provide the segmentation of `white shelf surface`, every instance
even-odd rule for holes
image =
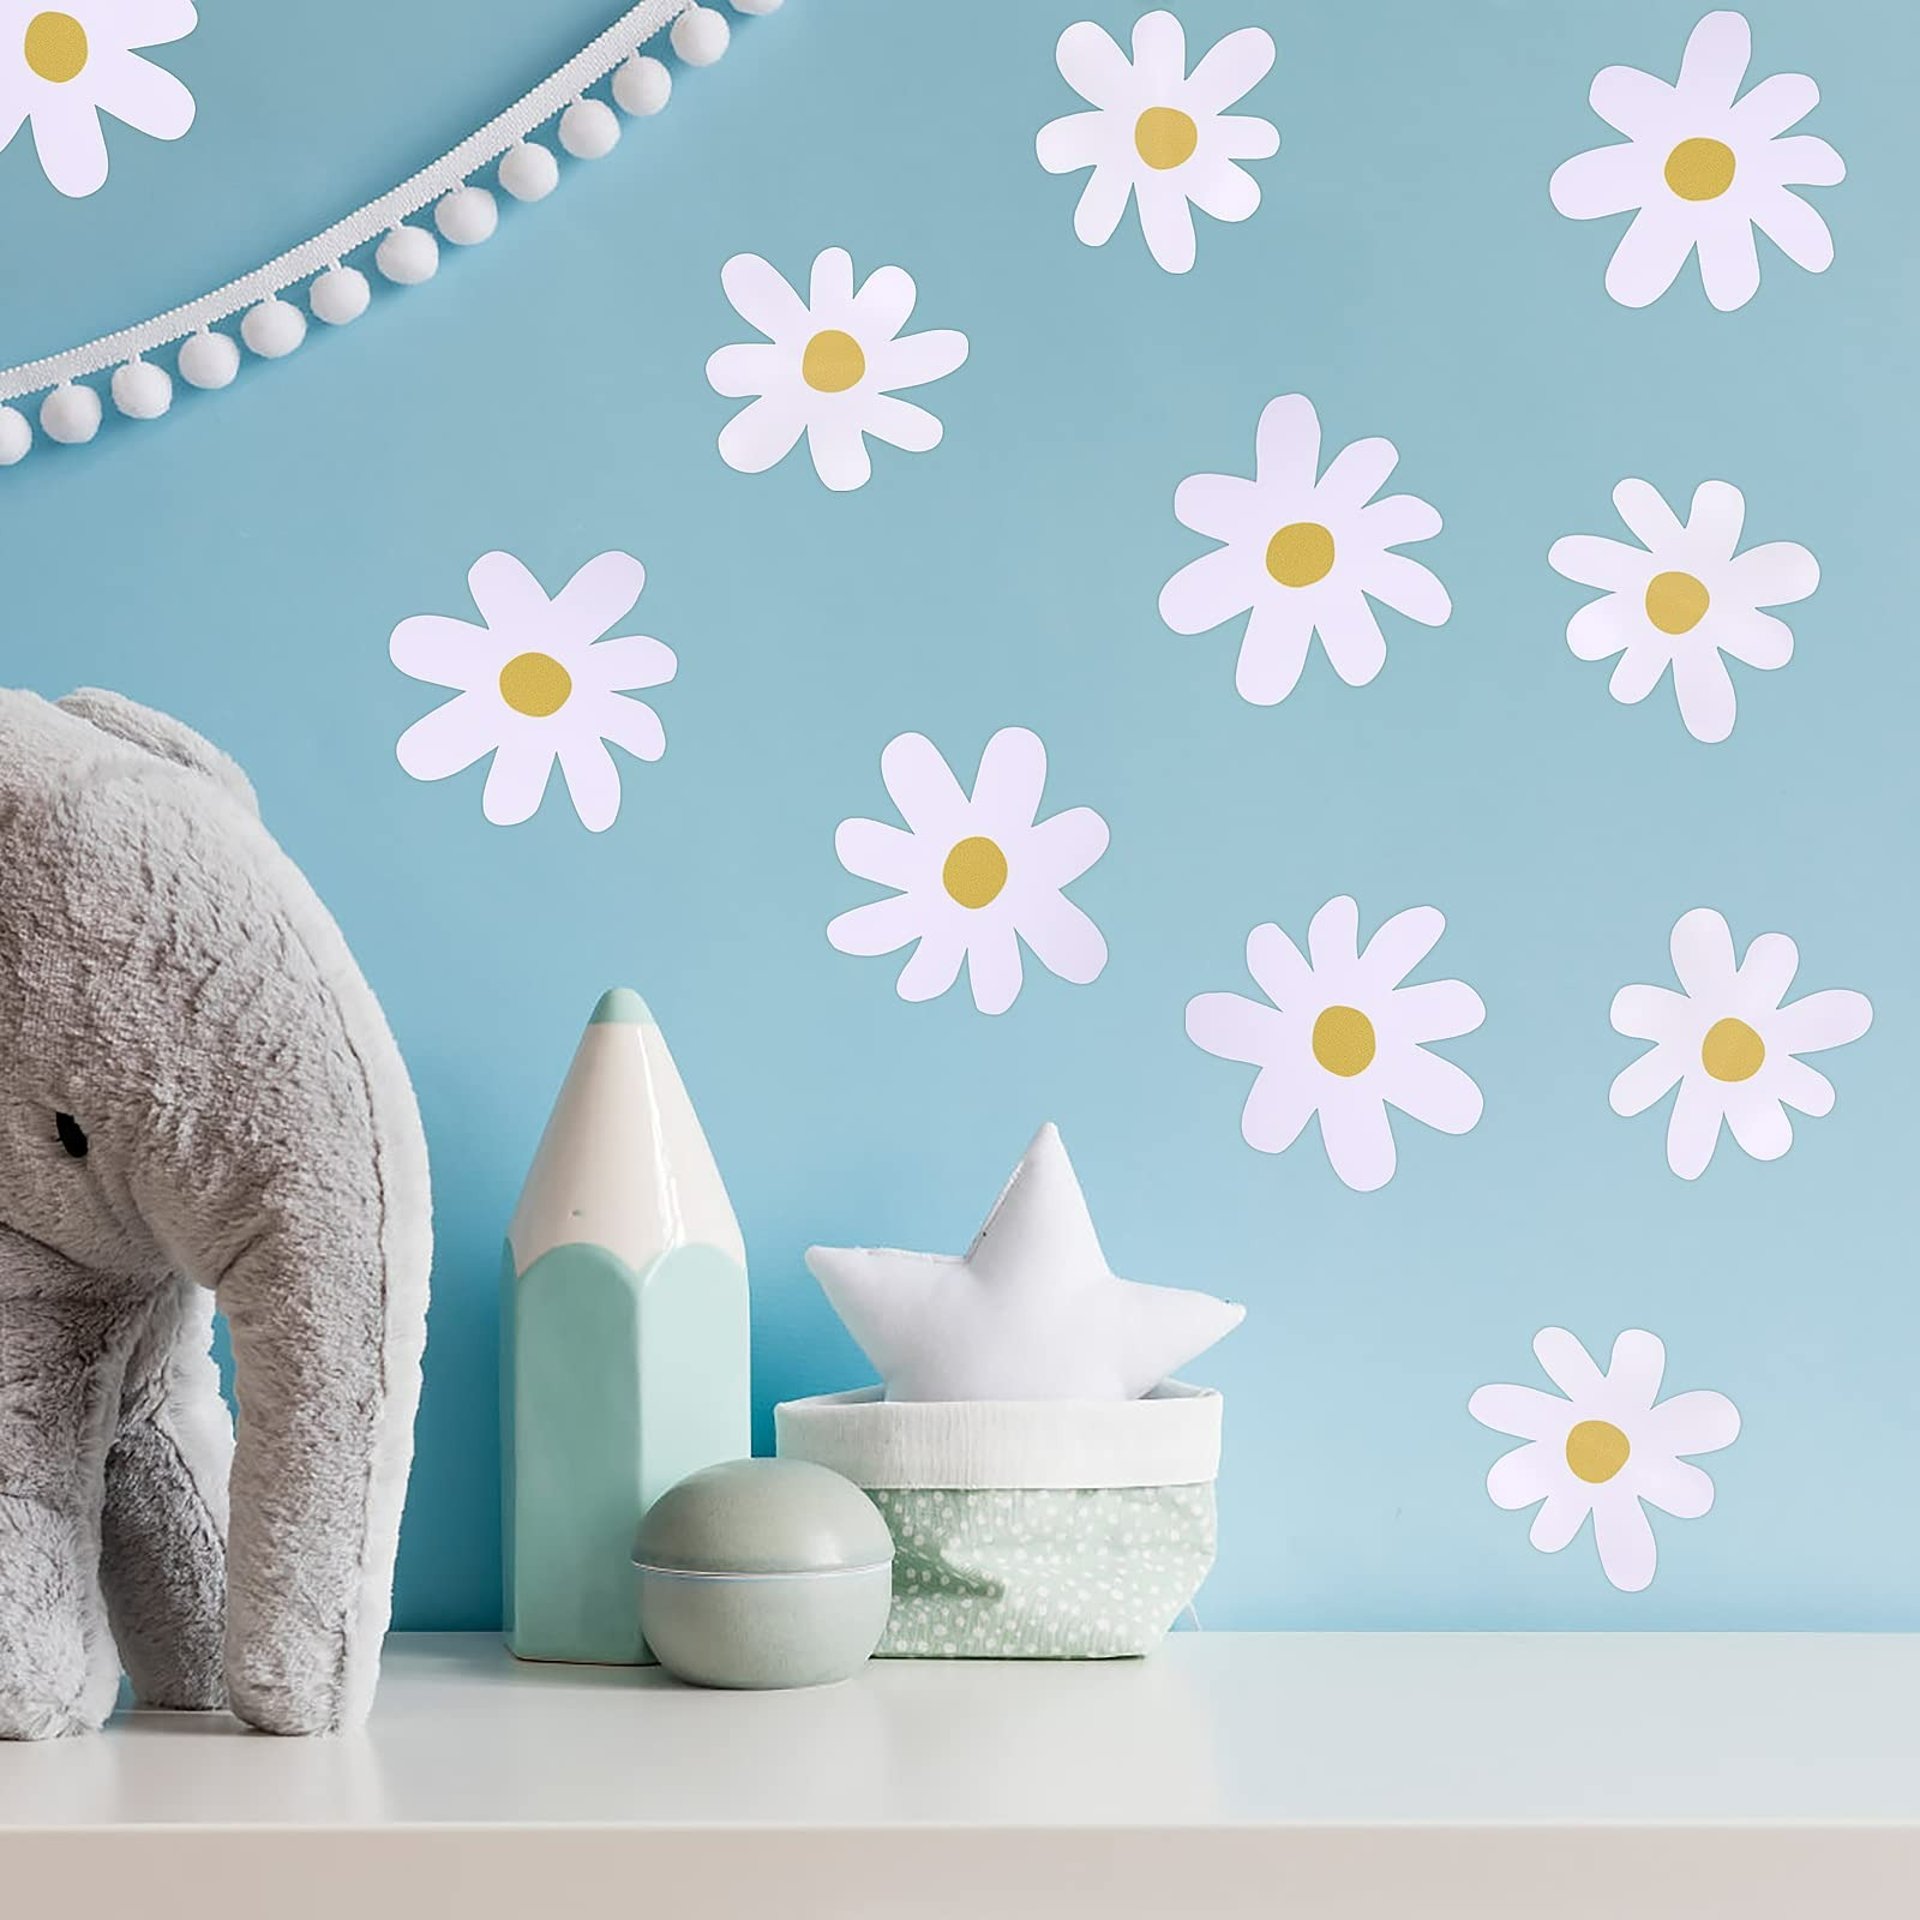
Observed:
[[[1920,1638],[1859,1635],[1176,1635],[1148,1661],[1113,1663],[874,1663],[843,1687],[786,1694],[719,1694],[680,1687],[655,1670],[520,1666],[489,1636],[395,1636],[371,1727],[346,1739],[287,1741],[247,1734],[227,1717],[126,1713],[98,1737],[0,1749],[0,1881],[9,1911],[204,1913],[226,1888],[277,1920],[594,1913],[692,1899],[701,1915],[981,1915],[1301,1915],[1303,1920],[1522,1916],[1535,1920],[1920,1914]]]

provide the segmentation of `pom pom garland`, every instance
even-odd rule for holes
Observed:
[[[117,369],[111,378],[110,391],[116,408],[124,417],[140,420],[158,419],[170,409],[173,395],[172,379],[163,368],[141,360],[135,360]]]
[[[262,358],[277,359],[291,354],[303,343],[307,330],[306,316],[298,306],[276,297],[259,303],[247,312],[241,323],[242,339],[251,351]]]
[[[668,103],[672,88],[671,72],[662,62],[652,56],[636,53],[614,72],[612,90],[615,101],[623,111],[638,118],[658,114]]]
[[[558,183],[560,169],[552,153],[545,145],[522,141],[508,150],[499,163],[498,175],[501,186],[519,202],[537,202],[550,194]]]
[[[697,5],[680,14],[670,29],[670,41],[675,54],[690,66],[701,67],[710,65],[721,59],[728,49],[731,30],[726,17],[716,7]]]
[[[390,282],[405,286],[421,284],[433,278],[439,267],[439,249],[433,235],[422,228],[403,224],[396,227],[383,238],[376,251],[375,262],[380,273]]]
[[[315,316],[328,326],[341,326],[350,323],[364,313],[370,301],[370,287],[365,275],[355,268],[335,265],[319,276],[310,289],[309,304]]]
[[[241,361],[238,346],[228,335],[204,331],[187,339],[181,347],[177,363],[181,377],[194,387],[207,390],[216,390],[228,386],[236,376]]]
[[[639,50],[664,28],[679,59],[700,68],[724,57],[732,31],[719,7],[682,0],[636,0],[609,28],[485,126],[397,187],[248,274],[146,321],[38,360],[0,368],[0,467],[18,464],[34,447],[30,414],[7,400],[36,393],[43,436],[61,444],[83,444],[95,438],[104,416],[102,393],[85,380],[104,373],[115,408],[129,419],[156,419],[171,410],[175,378],[149,355],[178,342],[176,376],[198,390],[220,390],[235,381],[242,361],[241,342],[258,358],[279,358],[298,350],[308,331],[308,314],[329,326],[348,325],[372,303],[368,273],[343,261],[372,241],[378,274],[399,287],[422,284],[438,272],[441,238],[458,248],[482,243],[498,230],[498,201],[476,175],[497,161],[497,187],[520,202],[541,201],[558,186],[561,168],[550,146],[529,136],[547,125],[568,154],[583,161],[602,158],[620,142],[621,116],[586,90],[605,78],[623,114],[646,118],[662,111],[673,93],[673,74],[662,60]],[[771,14],[783,0],[731,0],[742,15]],[[237,319],[239,341],[216,327]]]
[[[50,439],[65,445],[85,444],[93,439],[101,423],[103,409],[98,393],[89,386],[65,384],[56,388],[47,395],[40,408],[40,425]]]
[[[560,142],[569,154],[579,159],[598,159],[611,152],[620,139],[620,123],[610,107],[596,99],[580,99],[569,106],[561,116],[558,129]]]
[[[466,185],[449,192],[436,205],[434,212],[435,223],[444,238],[455,245],[470,246],[485,242],[497,230],[498,210],[493,194],[483,187]]]

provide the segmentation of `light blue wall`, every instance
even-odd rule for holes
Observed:
[[[1076,182],[1040,172],[1033,134],[1074,104],[1052,65],[1057,32],[1084,12],[1125,33],[1131,5],[794,0],[541,209],[509,209],[496,242],[232,391],[0,475],[0,665],[43,692],[102,682],[178,712],[235,752],[381,993],[419,1085],[436,1163],[441,1259],[398,1607],[403,1625],[484,1625],[497,1609],[494,1278],[500,1230],[580,1025],[603,985],[630,980],[657,1009],[705,1119],[753,1251],[759,1402],[857,1383],[863,1367],[800,1265],[810,1239],[961,1247],[1038,1120],[1060,1122],[1120,1270],[1244,1296],[1248,1325],[1194,1371],[1229,1396],[1221,1562],[1202,1607],[1210,1626],[1855,1627],[1920,1625],[1912,1195],[1920,1064],[1913,905],[1916,231],[1910,10],[1896,0],[1749,0],[1760,73],[1813,72],[1849,180],[1819,197],[1839,258],[1815,277],[1767,250],[1759,297],[1732,315],[1709,310],[1695,274],[1642,314],[1601,293],[1613,233],[1556,216],[1545,183],[1560,159],[1611,136],[1584,105],[1591,75],[1615,60],[1673,73],[1693,6],[1180,1],[1194,47],[1260,17],[1280,58],[1253,101],[1285,139],[1248,226],[1204,225],[1194,274],[1159,273],[1131,224],[1100,252],[1071,237]],[[177,147],[116,135],[108,187],[85,203],[57,200],[20,142],[0,157],[0,358],[46,351],[196,292],[313,229],[436,153],[605,23],[609,1],[343,0],[317,11],[205,1],[199,32],[164,57],[198,95],[200,123]],[[1318,663],[1281,708],[1235,698],[1230,634],[1176,641],[1154,612],[1159,585],[1202,546],[1170,513],[1183,475],[1247,468],[1260,405],[1292,389],[1314,397],[1332,445],[1385,432],[1447,528],[1423,550],[1457,605],[1438,633],[1389,617],[1386,672],[1351,691]],[[401,774],[392,743],[436,697],[388,664],[388,630],[409,612],[465,612],[465,568],[499,545],[557,584],[609,546],[646,561],[642,626],[679,650],[660,765],[628,764],[618,825],[589,836],[558,793],[521,829],[483,822],[476,774],[429,788]],[[1238,988],[1247,928],[1275,918],[1295,933],[1336,892],[1357,894],[1366,923],[1430,900],[1450,918],[1433,966],[1485,995],[1485,1029],[1448,1047],[1486,1092],[1484,1123],[1458,1140],[1402,1123],[1400,1174],[1374,1195],[1344,1190],[1311,1136],[1276,1160],[1238,1138],[1245,1072],[1202,1055],[1181,1031],[1191,993]],[[1020,724],[1051,749],[1050,806],[1097,806],[1113,850],[1075,890],[1113,949],[1099,982],[1075,989],[1035,969],[1007,1016],[895,999],[892,964],[832,952],[824,923],[871,892],[835,862],[834,824],[885,809],[876,760],[893,734],[928,731],[967,775],[991,731]],[[794,276],[831,244],[917,276],[921,324],[965,329],[970,361],[929,395],[948,436],[928,457],[888,453],[865,492],[831,497],[796,458],[756,479],[721,464],[705,356],[742,332],[719,288],[726,256],[758,250]],[[1688,739],[1666,693],[1622,709],[1562,639],[1581,593],[1545,565],[1558,534],[1613,531],[1608,489],[1632,473],[1679,499],[1710,476],[1747,490],[1750,538],[1803,541],[1825,570],[1785,674],[1743,676],[1740,726],[1718,749]],[[1841,1097],[1775,1165],[1722,1149],[1697,1185],[1667,1171],[1658,1116],[1615,1118],[1607,1084],[1636,1049],[1607,1024],[1617,986],[1664,978],[1667,929],[1694,905],[1800,939],[1803,987],[1855,986],[1876,1003],[1871,1035],[1827,1060]],[[1633,1325],[1667,1340],[1670,1386],[1719,1388],[1745,1415],[1707,1519],[1660,1525],[1661,1574],[1639,1597],[1609,1588],[1588,1544],[1540,1556],[1481,1484],[1502,1443],[1464,1412],[1482,1381],[1537,1379],[1527,1343],[1555,1322],[1598,1350]]]

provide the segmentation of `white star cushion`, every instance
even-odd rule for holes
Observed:
[[[1193,1291],[1140,1284],[1116,1277],[1106,1263],[1080,1187],[1056,1127],[1040,1129],[965,1258],[888,1250],[812,1247],[805,1257],[827,1297],[884,1381],[887,1399],[921,1401],[1131,1399],[1145,1394],[1240,1323],[1245,1308]]]

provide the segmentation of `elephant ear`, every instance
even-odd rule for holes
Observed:
[[[157,757],[210,777],[255,816],[259,813],[257,798],[248,778],[232,758],[173,716],[144,706],[114,691],[82,687],[54,703],[61,709]]]

